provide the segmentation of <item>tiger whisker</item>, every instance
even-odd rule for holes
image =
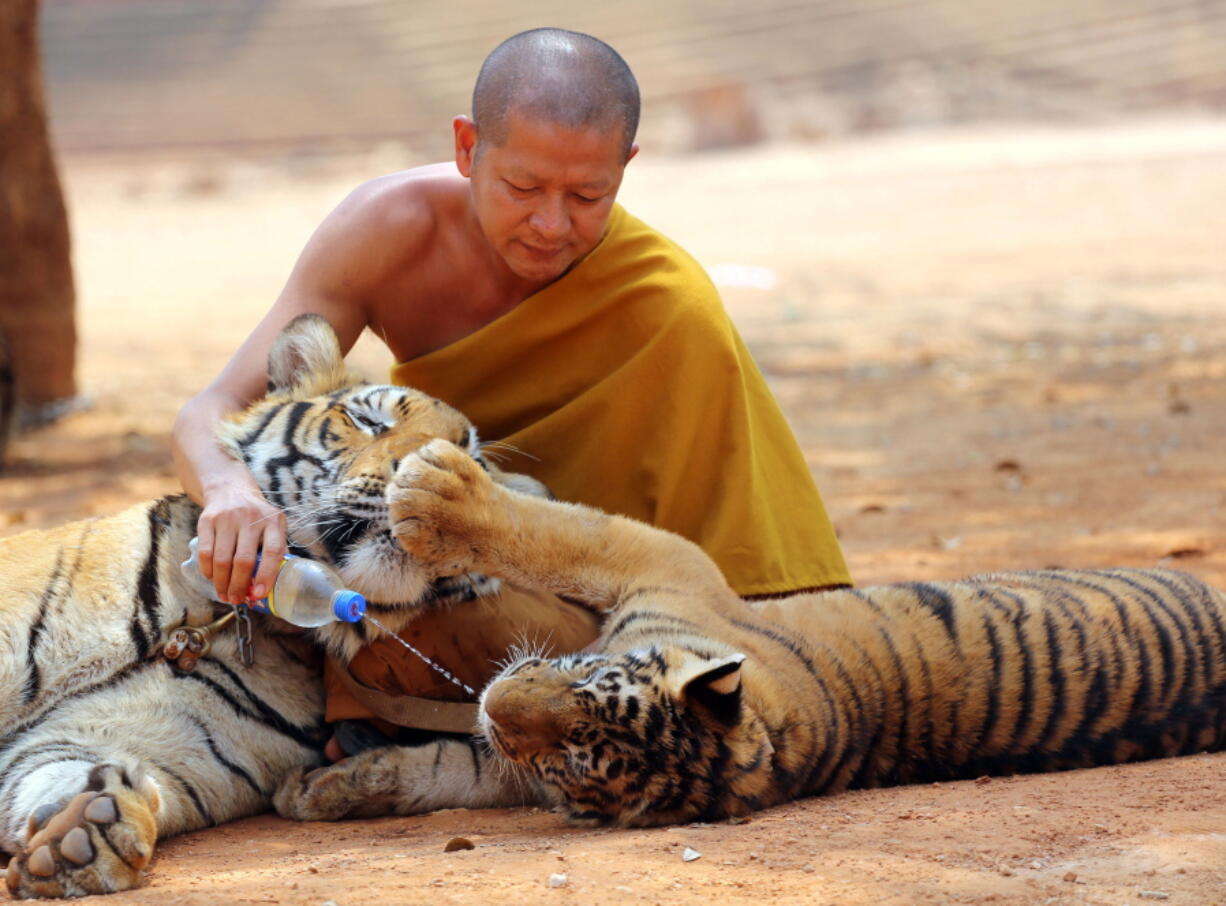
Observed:
[[[480,449],[483,453],[487,452],[490,448],[496,448],[500,451],[504,451],[512,453],[516,453],[537,462],[541,461],[540,458],[516,446],[505,441],[497,440],[483,442]]]

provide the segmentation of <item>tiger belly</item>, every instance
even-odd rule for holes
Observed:
[[[292,768],[317,761],[322,738],[322,686],[317,665],[301,660],[274,638],[257,638],[256,664],[243,667],[233,634],[218,635],[208,656],[190,674],[176,669],[160,655],[168,630],[188,618],[197,626],[212,619],[212,605],[187,591],[179,568],[199,510],[186,498],[174,497],[143,504],[113,516],[20,535],[0,542],[0,572],[6,587],[0,630],[0,847],[12,853],[24,844],[30,814],[78,794],[93,770],[110,763],[129,773],[134,784],[147,782],[160,791],[156,830],[163,836],[256,812],[265,807],[280,777]]]

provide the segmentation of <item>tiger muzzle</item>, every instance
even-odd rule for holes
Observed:
[[[507,757],[518,760],[545,749],[554,747],[562,736],[560,715],[557,707],[558,695],[549,693],[540,683],[522,682],[515,678],[494,683],[485,693],[483,705],[485,717],[491,726],[493,740]]]

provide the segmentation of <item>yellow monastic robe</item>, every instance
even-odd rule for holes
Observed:
[[[733,588],[742,595],[774,594],[809,587],[851,583],[846,565],[806,462],[778,406],[704,271],[685,251],[616,205],[601,243],[569,273],[480,330],[440,350],[394,366],[391,379],[443,399],[474,421],[483,440],[503,440],[524,452],[501,463],[508,470],[529,473],[545,483],[559,499],[583,503],[643,520],[695,540],[718,563]]]
[[[393,367],[392,380],[443,399],[474,421],[483,440],[504,440],[524,453],[509,452],[501,467],[539,478],[562,500],[580,502],[643,520],[695,540],[717,563],[740,595],[766,595],[851,582],[837,540],[804,459],[778,406],[702,268],[679,247],[615,205],[603,241],[570,272],[495,321],[447,347]],[[549,639],[550,654],[576,650],[594,638],[598,626],[590,614],[547,595],[508,588],[501,600],[467,603],[412,623],[412,643],[477,689],[494,674],[494,662],[516,638]],[[389,693],[453,699],[464,695],[434,674],[393,639],[381,638],[360,651],[348,668],[356,679]],[[327,720],[373,716],[346,691],[329,661]]]

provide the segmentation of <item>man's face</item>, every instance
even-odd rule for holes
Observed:
[[[486,140],[476,154],[476,130],[466,118],[456,119],[457,164],[462,174],[470,178],[474,210],[487,239],[514,274],[530,281],[548,281],[557,278],[596,246],[603,234],[627,161],[620,129],[604,127],[571,128],[512,114],[508,119],[507,138],[500,146]]]

